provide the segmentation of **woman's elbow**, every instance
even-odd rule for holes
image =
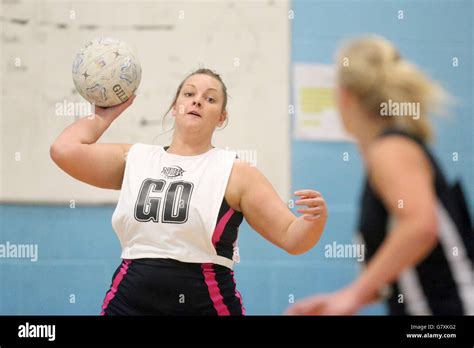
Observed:
[[[61,155],[61,151],[60,147],[57,143],[53,143],[50,147],[49,151],[50,157],[53,161],[53,162],[58,163],[59,160]]]
[[[412,227],[407,230],[413,232],[409,233],[416,239],[418,244],[424,249],[432,250],[438,242],[438,232],[439,226],[438,219],[436,214],[428,214],[424,216],[419,216],[411,222]]]
[[[312,242],[304,245],[297,245],[289,247],[286,247],[285,250],[288,254],[293,255],[300,255],[305,253],[312,249],[317,243],[319,241],[319,237],[318,240],[314,241],[310,241]]]
[[[320,240],[325,226],[325,219],[324,219],[307,233],[299,238],[291,240],[287,240],[287,243],[282,243],[284,244],[283,249],[291,255],[300,255],[305,253],[312,249]]]
[[[71,155],[73,148],[72,146],[68,145],[60,144],[62,143],[55,141],[50,147],[50,151],[49,151],[51,159],[57,164],[58,164],[65,160],[66,159],[71,157]]]
[[[436,216],[435,216],[428,219],[421,225],[421,226],[420,230],[424,239],[428,244],[432,246],[436,245],[438,241],[438,237],[439,225],[438,220]]]
[[[296,255],[300,255],[306,252],[308,250],[304,250],[300,248],[286,248],[285,250],[288,254],[296,256]]]

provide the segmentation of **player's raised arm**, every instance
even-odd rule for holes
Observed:
[[[50,147],[50,154],[52,159],[62,170],[78,180],[100,188],[113,189],[120,189],[123,177],[125,162],[124,158],[125,154],[131,146],[131,144],[96,144],[96,142],[102,135],[110,125],[121,113],[133,103],[134,96],[123,103],[106,109],[97,107],[94,115],[80,119],[65,129]]]

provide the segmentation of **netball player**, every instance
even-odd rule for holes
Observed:
[[[227,118],[227,90],[220,76],[207,69],[200,69],[188,76],[179,86],[170,109],[175,119],[175,129],[170,147],[141,144],[97,144],[97,140],[120,114],[133,103],[133,98],[118,106],[105,109],[97,108],[95,117],[81,119],[65,129],[51,147],[51,157],[60,168],[76,179],[100,188],[121,190],[119,201],[112,217],[112,223],[122,246],[122,262],[113,276],[111,286],[105,297],[102,309],[103,315],[244,315],[244,307],[233,277],[233,263],[238,259],[237,246],[238,228],[244,217],[255,230],[275,245],[294,255],[306,252],[316,244],[322,233],[327,217],[325,202],[320,193],[312,190],[302,190],[294,194],[301,198],[295,203],[306,207],[297,210],[305,215],[296,218],[279,197],[267,179],[256,168],[236,160],[236,153],[212,147],[212,137],[215,129],[223,125]]]
[[[360,204],[359,230],[366,247],[367,267],[353,283],[343,289],[330,294],[310,297],[297,303],[288,310],[288,314],[341,315],[354,314],[365,305],[385,295],[390,315],[451,315],[474,314],[474,238],[465,201],[457,185],[454,189],[448,185],[440,168],[427,148],[431,133],[427,112],[439,106],[444,94],[440,86],[432,81],[415,66],[400,56],[392,44],[383,38],[370,36],[356,39],[344,46],[338,55],[338,106],[345,129],[354,136],[362,155],[367,173],[367,177]],[[390,113],[383,109],[388,104],[413,103],[412,112],[419,106],[419,114],[402,115],[393,106]]]

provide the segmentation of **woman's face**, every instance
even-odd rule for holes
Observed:
[[[352,133],[352,125],[353,117],[351,117],[350,108],[351,110],[350,104],[350,100],[351,96],[350,96],[348,91],[343,87],[342,87],[340,83],[337,83],[336,90],[336,105],[339,112],[344,129],[349,133]]]
[[[223,124],[227,116],[227,112],[222,110],[224,101],[224,93],[220,82],[213,77],[203,74],[197,74],[189,77],[184,83],[173,107],[173,114],[176,120],[176,127],[185,130],[193,132],[208,133],[212,134],[215,129]]]

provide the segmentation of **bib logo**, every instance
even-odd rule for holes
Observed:
[[[182,177],[183,173],[185,172],[181,167],[177,166],[173,166],[171,167],[163,167],[161,174],[167,178],[172,179],[174,179]]]

